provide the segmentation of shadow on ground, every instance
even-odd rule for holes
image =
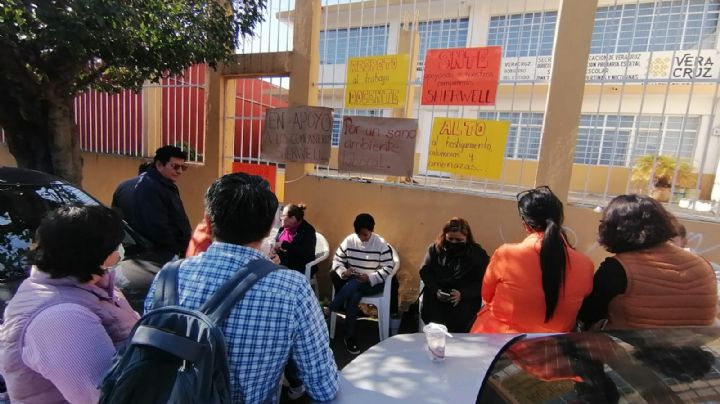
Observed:
[[[359,320],[357,326],[357,338],[361,353],[379,342],[378,325],[376,321],[372,320]],[[346,351],[343,340],[343,319],[338,317],[336,328],[336,333],[335,338],[330,340],[330,345],[333,352],[338,369],[342,369],[357,356],[351,354]],[[295,404],[308,403],[312,402],[307,394],[296,400],[290,400],[287,396],[287,388],[283,386],[283,390],[280,402],[289,404],[291,403]]]

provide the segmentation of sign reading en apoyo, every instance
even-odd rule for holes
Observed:
[[[300,162],[305,163],[328,164],[330,157],[332,126],[333,121],[332,114],[332,108],[305,106],[297,107],[268,109],[266,113],[265,122],[262,133],[261,150],[261,158],[273,161],[284,162]]]
[[[421,105],[495,105],[498,84],[501,55],[501,47],[497,46],[490,47],[449,49],[429,49],[425,60]]]
[[[416,119],[351,116],[344,116],[341,139],[339,147],[339,171],[400,176],[412,176],[414,165],[415,142],[417,137],[418,124]]]

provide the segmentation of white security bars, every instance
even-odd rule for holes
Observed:
[[[409,115],[419,120],[420,134],[417,143],[417,174],[410,178],[388,178],[358,173],[337,173],[337,149],[329,166],[317,166],[317,175],[410,183],[414,186],[439,187],[461,192],[479,192],[508,197],[532,185],[536,174],[559,2],[555,0],[434,1],[420,0],[340,0],[323,3],[320,43],[319,105],[335,108],[334,147],[341,143],[340,120],[343,115],[396,116],[397,110],[383,108],[349,109],[344,106],[347,58],[399,53],[401,30],[416,30],[419,50],[416,81],[408,79],[408,84],[415,87],[415,96],[409,104]],[[720,189],[712,190],[720,153],[720,122],[717,117],[720,62],[718,31],[720,0],[669,0],[665,1],[601,0],[597,11],[586,78],[585,96],[577,135],[570,201],[591,206],[603,206],[612,196],[629,192],[651,193],[664,163],[674,164],[669,180],[669,201],[677,213],[714,221],[717,205],[711,198],[720,199]],[[496,46],[502,47],[501,76],[496,104],[490,107],[456,106],[424,106],[419,103],[425,57],[427,49]],[[433,120],[441,116],[510,121],[501,179],[489,180],[434,172],[427,169],[429,138]],[[649,159],[652,174],[643,186],[641,170],[632,167]],[[696,181],[688,181],[688,172]]]

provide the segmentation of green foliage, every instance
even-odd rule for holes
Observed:
[[[675,186],[681,188],[692,188],[696,186],[697,174],[693,173],[694,169],[689,163],[676,160],[674,157],[663,155],[658,156],[650,154],[638,158],[632,170],[631,182],[638,188],[644,188],[651,184],[655,187],[662,188],[670,188],[675,177]],[[677,169],[677,176],[674,175]]]
[[[247,0],[229,4],[222,1],[162,0],[54,0],[35,2],[20,0],[1,0],[0,5],[0,70],[0,89],[28,92],[30,86],[48,86],[59,96],[72,96],[90,86],[106,91],[118,91],[125,88],[139,89],[145,80],[157,81],[163,76],[179,74],[192,63],[207,63],[212,66],[232,55],[240,37],[251,34],[256,22],[261,21],[266,0]],[[42,88],[35,91],[42,94]]]
[[[174,146],[176,146],[187,153],[188,157],[188,161],[193,162],[203,162],[203,156],[193,147],[187,142],[184,141],[180,143],[175,143]]]

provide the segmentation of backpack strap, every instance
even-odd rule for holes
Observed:
[[[257,282],[267,275],[280,267],[268,260],[264,259],[256,259],[248,263],[246,267],[239,270],[218,289],[210,298],[207,302],[200,307],[200,311],[204,313],[216,324],[218,324],[226,319],[232,310],[242,298],[252,287]]]
[[[156,288],[154,292],[151,310],[156,309],[161,307],[177,305],[178,303],[178,272],[182,263],[184,260],[180,259],[166,264],[158,274]]]

